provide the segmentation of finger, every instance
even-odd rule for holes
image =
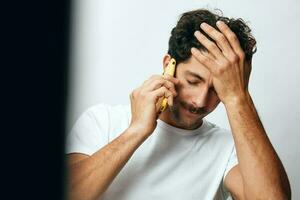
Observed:
[[[157,89],[163,86],[165,87],[172,92],[174,96],[177,95],[177,92],[176,92],[174,83],[169,81],[165,79],[160,78],[162,79],[157,79],[148,84],[145,85],[144,88],[145,91],[152,91]]]
[[[211,60],[214,61],[215,59],[215,57],[210,53],[206,51],[200,51],[202,54],[203,55],[207,57]]]
[[[179,79],[178,79],[167,74],[165,75],[153,75],[145,81],[144,80],[143,85],[149,84],[149,83],[154,81],[155,80],[161,79],[165,79],[172,82],[172,83],[177,84],[179,83]]]
[[[179,79],[175,78],[175,77],[168,74],[164,74],[162,77],[167,80],[172,82],[174,84],[178,84],[179,83]]]
[[[173,96],[171,92],[165,87],[163,87],[165,86],[161,87],[158,89],[151,92],[150,95],[153,99],[154,97],[154,99],[156,102],[159,98],[164,97],[169,98],[167,97]]]
[[[210,71],[213,73],[216,73],[216,69],[217,63],[212,59],[208,56],[207,57],[203,51],[199,51],[197,48],[193,47],[191,48],[191,52],[194,57],[195,58],[202,64]]]
[[[196,31],[194,34],[195,36],[202,45],[212,54],[215,58],[216,59],[224,60],[225,58],[224,56],[217,45],[206,37],[206,36],[199,31]]]
[[[170,95],[168,98],[168,105],[173,106],[173,95]]]
[[[143,82],[143,85],[148,84],[148,83],[153,81],[154,80],[159,79],[163,76],[162,75],[158,75],[157,74],[153,75]]]
[[[218,21],[216,24],[219,29],[225,36],[229,42],[232,48],[237,55],[242,56],[244,55],[244,51],[242,49],[240,45],[240,43],[237,37],[233,31],[222,21]]]
[[[202,23],[200,26],[202,30],[206,33],[214,40],[225,55],[229,53],[228,52],[232,51],[231,47],[227,39],[222,33],[218,31],[214,28],[208,24],[206,23]]]

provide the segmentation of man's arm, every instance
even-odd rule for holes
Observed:
[[[254,199],[258,197],[262,199],[291,199],[290,185],[285,170],[268,137],[259,118],[254,105],[249,94],[228,103],[225,106],[233,135],[239,163],[236,168],[229,172],[225,180],[225,185],[232,194],[241,197],[240,199]]]
[[[160,97],[167,97],[169,106],[173,104],[173,96],[177,95],[174,85],[178,83],[178,79],[168,76],[154,75],[151,78],[144,82],[142,86],[134,90],[130,95],[131,107],[131,122],[127,130],[126,130],[118,137],[95,153],[91,156],[87,156],[82,154],[68,154],[68,165],[69,179],[68,188],[68,199],[76,199],[83,200],[98,199],[105,191],[130,158],[134,152],[152,133],[156,127],[159,108],[155,106]]]
[[[148,136],[142,133],[135,132],[135,130],[128,128],[130,129],[125,130],[122,134],[110,143],[95,153],[91,156],[86,156],[82,154],[72,154],[68,155],[68,172],[69,178],[68,199],[96,199],[102,194],[124,166],[130,158],[134,152],[146,138]]]
[[[226,177],[225,185],[236,198],[241,199],[290,199],[291,195],[290,187],[287,175],[282,164],[269,140],[257,113],[254,105],[248,91],[248,83],[251,70],[251,61],[245,59],[245,54],[236,35],[224,22],[218,20],[217,25],[220,32],[207,24],[201,23],[201,29],[207,33],[216,43],[212,42],[203,34],[198,31],[194,33],[199,41],[208,51],[200,51],[195,48],[191,49],[191,54],[211,72],[214,87],[220,99],[225,106],[232,131],[237,153],[239,164],[230,171]]]

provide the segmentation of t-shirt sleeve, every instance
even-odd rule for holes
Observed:
[[[66,154],[73,153],[80,153],[85,154],[90,156],[108,143],[109,127],[109,122],[107,116],[107,108],[103,105],[99,105],[101,106],[97,106],[97,113],[100,113],[101,115],[96,117],[94,110],[96,109],[91,108],[84,112],[79,118],[74,125],[71,130],[68,134],[66,140]]]
[[[234,166],[238,164],[238,160],[237,158],[235,146],[233,146],[231,154],[229,159],[224,173],[223,180],[225,180],[225,178],[228,173]]]
[[[226,176],[231,169],[238,164],[238,160],[237,158],[235,146],[233,144],[233,147],[227,164],[223,177],[222,186],[222,190],[224,195],[224,199],[229,200],[233,199],[232,198],[231,194],[230,193],[225,186],[225,180]]]

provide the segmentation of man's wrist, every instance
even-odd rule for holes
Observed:
[[[140,127],[132,125],[128,125],[130,126],[126,129],[126,133],[131,136],[134,137],[144,138],[146,139],[151,133],[150,134]]]
[[[242,94],[229,98],[224,102],[223,103],[226,109],[229,109],[233,107],[242,106],[246,105],[250,103],[251,103],[251,97],[248,91],[247,91]]]

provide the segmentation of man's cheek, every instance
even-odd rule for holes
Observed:
[[[173,98],[174,105],[175,104],[177,104],[180,100],[180,95],[181,94],[177,93],[178,95]]]

